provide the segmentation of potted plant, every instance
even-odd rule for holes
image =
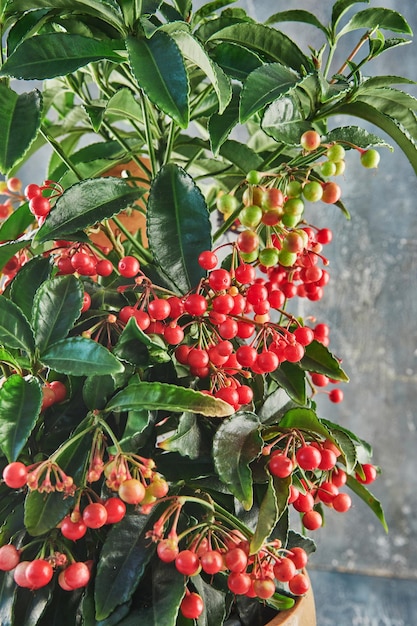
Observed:
[[[357,9],[355,0],[336,0],[327,26],[305,10],[283,11],[261,25],[230,2],[212,2],[194,10],[191,0],[59,0],[3,1],[0,19],[5,40],[0,82],[0,167],[3,174],[0,237],[2,292],[0,296],[0,444],[3,479],[0,489],[1,624],[107,625],[264,624],[277,612],[281,621],[310,589],[305,567],[315,544],[309,535],[322,526],[325,509],[331,516],[347,512],[352,501],[347,488],[368,504],[385,527],[383,509],[366,487],[378,476],[369,445],[356,434],[318,414],[315,395],[326,392],[330,402],[341,402],[347,375],[329,346],[329,327],[314,318],[314,303],[325,294],[329,278],[325,249],[333,234],[318,218],[318,203],[330,204],[347,215],[337,177],[345,173],[345,151],[355,150],[364,167],[376,168],[385,140],[355,124],[329,129],[332,116],[343,114],[371,122],[394,138],[417,170],[415,99],[391,85],[412,82],[397,76],[366,76],[362,70],[369,60],[409,41],[410,28],[401,14],[386,8]],[[307,54],[278,27],[288,19],[315,26],[324,38],[324,46]],[[43,180],[21,182],[19,170],[46,143],[53,149]],[[358,34],[358,43],[339,68],[332,61],[346,33]],[[43,87],[22,93],[9,78],[44,80]],[[139,225],[128,227],[120,216],[140,216]],[[300,317],[295,304],[303,298],[307,315]]]

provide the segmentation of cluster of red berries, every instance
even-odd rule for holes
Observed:
[[[351,497],[339,489],[346,484],[347,478],[346,472],[336,464],[341,453],[335,444],[328,439],[306,442],[300,433],[292,431],[283,434],[274,442],[264,447],[263,454],[269,457],[268,462],[268,468],[271,474],[279,478],[285,478],[292,476],[288,501],[301,516],[303,526],[308,530],[316,530],[323,525],[323,517],[316,505],[324,505],[338,512],[343,513],[349,510],[352,504]],[[357,481],[367,485],[375,480],[377,473],[376,468],[370,464],[363,464],[356,474]]]
[[[93,563],[92,561],[83,562],[81,561],[74,561],[68,564],[68,558],[66,554],[57,552],[47,558],[43,557],[36,558],[32,560],[21,560],[22,550],[17,549],[13,544],[7,544],[0,547],[0,571],[13,572],[13,577],[16,584],[20,587],[27,588],[33,591],[42,588],[49,584],[53,577],[54,571],[60,569],[58,576],[58,583],[61,588],[66,591],[72,591],[86,586],[90,580]]]
[[[28,200],[30,212],[34,215],[37,220],[39,225],[42,225],[51,210],[52,202],[63,193],[64,190],[60,184],[50,180],[46,180],[41,186],[34,183],[28,184],[24,191],[24,197]],[[45,191],[47,195],[43,195]]]
[[[226,576],[228,589],[235,595],[239,595],[266,600],[272,597],[276,590],[276,581],[287,583],[290,591],[295,595],[304,595],[309,588],[309,580],[302,571],[307,563],[307,553],[300,547],[295,547],[289,550],[282,549],[280,540],[276,540],[264,545],[256,554],[250,554],[250,543],[238,530],[227,531],[222,525],[216,525],[212,522],[207,529],[194,534],[187,547],[180,549],[176,532],[173,527],[165,538],[161,536],[159,521],[154,528],[153,540],[158,541],[157,552],[160,559],[166,563],[173,562],[178,572],[187,577],[193,577],[202,571],[210,576],[222,573]],[[188,589],[181,610],[185,617],[196,618],[201,614],[204,606],[202,599],[190,598]]]

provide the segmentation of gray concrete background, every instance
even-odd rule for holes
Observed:
[[[312,560],[312,567],[399,578],[417,579],[417,543],[414,538],[417,528],[417,504],[414,482],[417,471],[417,412],[416,407],[417,357],[417,306],[416,283],[417,255],[417,177],[399,148],[393,153],[382,149],[380,168],[376,171],[367,171],[359,165],[356,153],[349,155],[346,176],[342,183],[345,202],[353,217],[349,223],[337,209],[331,206],[315,208],[314,221],[318,226],[330,226],[335,232],[334,242],[325,248],[330,260],[331,283],[321,303],[309,303],[309,312],[332,327],[331,349],[343,359],[343,364],[351,379],[350,385],[344,386],[345,400],[341,405],[332,405],[327,400],[320,403],[322,415],[354,431],[374,445],[374,462],[382,467],[383,473],[373,487],[373,492],[383,503],[390,531],[387,535],[367,507],[354,496],[354,508],[345,515],[328,514],[326,528],[314,534],[319,549]],[[259,21],[277,11],[292,8],[302,8],[312,11],[324,22],[328,21],[332,3],[315,0],[265,1],[241,0],[232,5],[244,7]],[[416,59],[417,43],[387,53],[373,63],[371,70],[374,74],[398,74],[417,80]],[[382,0],[370,4],[394,9],[406,16],[413,30],[417,33],[417,15],[415,0]],[[283,24],[283,31],[293,36],[307,54],[309,44],[320,45],[313,28],[308,26]],[[25,178],[37,180],[35,171],[25,171]],[[352,124],[352,118],[336,120],[336,124]],[[350,50],[354,37],[346,38],[346,48]],[[384,136],[378,129],[368,127],[379,135]],[[356,11],[367,7],[363,4],[358,4]],[[31,167],[40,167],[38,158]],[[417,96],[413,86],[408,90]],[[196,1],[195,8],[204,3]],[[337,58],[334,69],[340,65]]]

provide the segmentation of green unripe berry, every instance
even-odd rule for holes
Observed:
[[[248,183],[249,184],[254,185],[258,185],[260,182],[262,178],[262,173],[257,171],[258,170],[252,170],[247,173],[246,179]]]
[[[239,203],[236,197],[229,194],[223,194],[217,198],[216,203],[217,208],[219,212],[226,215],[230,214],[235,210],[236,210],[239,205]]]
[[[300,144],[304,150],[311,151],[315,150],[319,147],[321,143],[321,139],[319,133],[313,130],[310,130],[303,133],[300,139]]]
[[[335,162],[343,160],[345,157],[345,149],[339,144],[335,144],[328,148],[326,155],[328,160],[331,161]]]
[[[331,161],[325,161],[321,166],[320,170],[322,175],[326,177],[334,176],[336,174],[337,166],[335,162]]]
[[[270,248],[265,248],[259,252],[258,259],[260,263],[266,267],[272,267],[277,265],[279,258],[279,254],[278,250],[274,247]]]
[[[370,149],[363,152],[360,157],[361,163],[365,168],[377,168],[380,160],[380,155],[378,151],[374,149]]]
[[[293,252],[290,252],[284,249],[283,249],[279,251],[279,262],[282,266],[286,267],[290,267],[294,265],[296,263],[297,257],[297,253]]]
[[[242,259],[245,263],[251,263],[257,260],[259,251],[257,250],[252,251],[254,252],[245,253],[241,252],[240,255]]]
[[[288,228],[293,228],[297,226],[301,218],[302,217],[298,215],[284,214],[281,220],[282,224]]]
[[[285,214],[300,216],[304,210],[304,202],[299,198],[289,198],[284,204],[283,209]]]
[[[302,191],[302,186],[300,182],[294,180],[289,182],[287,188],[286,192],[288,197],[291,198],[299,197],[301,195]]]
[[[256,205],[250,205],[240,210],[238,218],[242,225],[248,228],[252,229],[257,227],[261,221],[263,213],[261,208]]]
[[[343,174],[344,173],[346,168],[346,164],[345,160],[341,160],[334,163],[336,166],[336,170],[334,176],[338,176]]]
[[[323,194],[323,190],[322,186],[319,182],[315,181],[307,182],[303,189],[303,195],[306,200],[310,202],[318,202],[321,198]]]

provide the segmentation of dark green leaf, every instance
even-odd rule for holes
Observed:
[[[338,447],[342,452],[345,461],[347,474],[350,474],[354,469],[358,461],[355,443],[349,435],[348,431],[340,429],[342,428],[335,427],[330,429],[331,434],[334,440]],[[328,422],[324,419],[323,423],[328,427]]]
[[[239,93],[235,91],[229,105],[221,115],[217,113],[213,114],[209,119],[208,128],[210,136],[211,147],[214,154],[217,155],[220,148],[227,139],[230,133],[239,121]]]
[[[203,6],[196,10],[193,16],[193,21],[197,22],[212,15],[213,13],[226,6],[233,4],[237,0],[211,0],[211,1],[204,3]]]
[[[311,123],[306,121],[304,112],[299,99],[295,93],[280,97],[267,107],[262,120],[262,128],[266,133],[277,141],[292,145],[299,145],[300,138],[303,133],[311,128]]]
[[[74,496],[63,497],[63,493],[55,491],[45,494],[38,491],[32,491],[27,494],[25,505],[25,525],[29,534],[36,537],[48,532],[57,526],[57,525],[74,506]],[[65,448],[55,459],[61,469],[68,475],[72,477],[77,487],[84,475],[92,444],[92,432],[84,432],[81,425],[79,430],[72,434],[72,439],[64,443]],[[77,433],[81,436],[76,437]],[[44,476],[42,475],[41,483]]]
[[[146,190],[138,187],[133,187],[124,180],[115,176],[95,179],[88,179],[74,185],[68,189],[64,193],[57,201],[53,209],[49,214],[45,222],[38,232],[36,238],[40,242],[57,239],[64,235],[69,235],[115,215],[128,207],[143,196]]]
[[[120,441],[120,447],[126,452],[137,452],[138,448],[142,447],[143,438],[146,438],[146,432],[149,426],[152,426],[152,414],[146,410],[137,410],[133,411],[129,411],[122,439]]]
[[[33,332],[27,319],[18,306],[4,296],[0,295],[0,345],[9,348],[13,348],[20,349],[32,354],[35,348]]]
[[[342,16],[349,10],[349,8],[356,4],[361,3],[365,3],[369,4],[369,0],[337,0],[334,4],[332,9],[332,13],[331,22],[334,30]]]
[[[50,277],[51,271],[51,266],[50,259],[40,256],[31,259],[21,267],[11,283],[10,295],[12,300],[22,311],[27,318],[31,319],[33,301],[35,294],[40,285]]]
[[[182,293],[186,293],[197,285],[206,273],[194,262],[201,251],[211,249],[210,223],[208,210],[203,195],[191,177],[181,168],[173,163],[164,166],[153,181],[149,196],[147,215],[147,232],[149,243],[149,247],[156,261],[161,267],[165,274]]]
[[[158,344],[158,337],[152,338],[141,330],[134,319],[130,318],[122,332],[114,349],[114,354],[119,358],[135,365],[142,366],[147,366],[153,363],[161,363],[169,361],[171,358],[167,351],[166,344],[162,342]]]
[[[122,60],[115,50],[120,44],[115,44],[109,40],[98,40],[83,36],[64,33],[49,33],[40,35],[24,40],[21,44],[5,62],[0,72],[0,76],[11,76],[25,80],[36,79],[44,79],[67,75],[81,67],[95,61],[106,59],[118,62]]]
[[[27,589],[21,590],[14,612],[14,623],[25,624],[25,626],[36,626],[44,613],[52,597],[52,587],[49,585],[39,589],[34,592],[32,592]]]
[[[22,238],[21,240],[0,244],[0,268],[3,269],[7,262],[21,250],[26,247],[28,247],[28,239]]]
[[[276,13],[272,15],[267,19],[265,23],[266,25],[288,21],[305,23],[316,27],[322,31],[327,35],[327,30],[323,24],[319,21],[315,15],[307,11],[295,9],[296,10],[289,10]]]
[[[0,623],[3,626],[14,626],[13,617],[13,609],[16,595],[18,589],[14,580],[8,571],[0,571]]]
[[[258,410],[258,416],[262,423],[267,423],[278,422],[283,415],[293,404],[288,395],[283,388],[280,387],[272,392],[268,393],[263,403]]]
[[[349,430],[341,426],[330,421],[325,419],[321,419],[321,421],[329,430],[331,432],[335,431],[343,433],[350,441],[354,443],[355,447],[361,451],[361,456],[365,455],[371,458],[372,454],[372,447],[365,441]]]
[[[154,559],[152,563],[152,579],[151,583],[152,595],[152,600],[150,604],[143,607],[138,611],[133,614],[133,619],[128,618],[120,623],[119,626],[135,626],[139,624],[143,626],[180,626],[177,620],[178,616],[180,603],[185,591],[185,581],[184,576],[180,574],[172,563],[168,564],[164,563],[158,559]]]
[[[326,135],[326,142],[347,142],[363,149],[367,149],[371,147],[388,147],[391,151],[393,150],[392,146],[383,139],[358,126],[346,126],[333,129]],[[350,145],[346,145],[347,149],[349,149]]]
[[[1,173],[6,174],[25,154],[34,140],[40,127],[41,117],[42,101],[40,92],[37,89],[27,93],[18,94],[4,84],[0,84],[0,116],[2,123],[2,131],[0,134],[0,169]]]
[[[223,112],[229,103],[232,95],[231,84],[229,79],[218,65],[212,61],[203,47],[198,40],[187,31],[182,30],[172,32],[172,36],[179,48],[183,56],[202,70],[211,83],[217,97],[219,105],[219,113]]]
[[[260,67],[252,72],[245,81],[241,96],[240,111],[240,121],[243,123],[252,116],[267,105],[275,100],[281,95],[286,93],[300,81],[299,75],[295,72],[279,63],[271,63]]]
[[[221,40],[239,44],[272,61],[277,61],[298,71],[310,67],[310,61],[290,38],[281,32],[258,23],[241,23],[224,28],[210,37],[209,41],[214,41]]]
[[[396,32],[404,33],[412,35],[412,31],[408,23],[400,13],[391,9],[379,7],[375,7],[358,11],[339,32],[338,37],[354,30],[363,28],[370,29],[384,29]]]
[[[109,616],[117,606],[129,600],[143,575],[146,566],[153,554],[154,550],[145,536],[146,532],[151,526],[150,516],[134,511],[127,514],[122,521],[112,527],[104,543],[98,564],[95,585],[96,619],[102,620]]]
[[[222,423],[217,431],[213,441],[213,454],[216,470],[220,478],[227,486],[235,497],[241,502],[246,510],[250,509],[253,501],[252,474],[249,464],[258,456],[262,448],[262,440],[259,433],[260,422],[257,416],[251,413],[238,413]]]
[[[0,241],[9,241],[16,240],[26,230],[28,226],[34,222],[34,215],[29,211],[28,203],[24,203],[17,208],[13,212],[2,224],[0,228]]]
[[[262,61],[256,53],[238,44],[225,42],[217,45],[212,52],[212,57],[225,72],[229,76],[238,80],[245,80],[249,73],[262,65]]]
[[[203,626],[219,626],[219,624],[223,624],[226,616],[226,594],[221,590],[215,588],[211,581],[207,582],[199,575],[193,577],[193,583],[198,593],[203,600],[204,606],[204,610],[198,621]]]
[[[8,365],[18,373],[21,373],[22,366],[18,359],[16,359],[13,355],[3,348],[0,348],[0,362]]]
[[[156,31],[150,39],[129,36],[126,41],[130,64],[139,85],[154,104],[178,123],[182,128],[186,128],[189,122],[188,79],[184,61],[176,43],[165,31]]]
[[[388,527],[381,504],[369,491],[364,485],[360,483],[352,476],[347,476],[347,484],[352,491],[357,495],[367,504],[377,517],[381,523],[385,531],[388,532]]]
[[[275,490],[272,479],[267,483],[267,488],[259,509],[259,513],[256,528],[250,543],[250,554],[254,554],[257,553],[271,533],[279,517],[279,509]],[[288,486],[287,489],[287,497],[285,503],[288,499]]]
[[[105,347],[90,339],[82,337],[71,337],[57,342],[49,347],[46,352],[41,355],[41,360],[43,363],[57,372],[79,376],[115,374],[123,371],[123,365]]]
[[[23,449],[37,421],[42,401],[42,394],[39,381],[33,377],[24,378],[15,374],[5,380],[0,390],[0,447],[10,463],[15,461]]]
[[[7,37],[7,52],[9,56],[22,41],[31,32],[33,28],[37,29],[42,23],[43,19],[48,13],[48,9],[38,9],[26,13],[16,21],[10,30]]]
[[[106,115],[115,115],[120,117],[123,119],[129,119],[143,124],[143,115],[141,107],[129,89],[125,88],[121,88],[110,98],[106,106]]]
[[[232,413],[233,409],[228,403],[189,388],[184,388],[172,384],[156,382],[139,382],[130,385],[115,395],[106,407],[106,411],[155,410],[178,412],[188,411],[214,417],[226,417]]]
[[[306,346],[304,356],[300,363],[303,370],[320,373],[339,381],[348,382],[349,379],[341,367],[339,362],[331,353],[325,345],[317,341],[313,341],[310,345]]]
[[[187,456],[192,459],[196,459],[199,457],[201,450],[201,441],[202,435],[198,423],[198,418],[192,413],[185,413],[180,417],[177,430],[170,436],[162,441],[159,445],[160,448],[166,451],[177,452],[183,456]]]
[[[300,407],[291,409],[286,413],[279,423],[280,428],[287,428],[291,429],[293,428],[315,433],[320,435],[326,439],[331,438],[328,430],[318,418],[314,410]]]
[[[71,275],[63,275],[47,280],[39,287],[34,298],[32,320],[35,336],[35,342],[41,354],[45,352],[49,347],[67,336],[80,314],[83,302],[84,289],[80,280]]]
[[[115,392],[115,380],[111,375],[107,374],[108,375],[94,375],[87,378],[83,386],[83,399],[86,405],[89,410],[103,410],[109,398]]]
[[[220,148],[219,152],[221,156],[227,159],[241,170],[242,174],[246,175],[249,170],[259,168],[263,161],[262,157],[249,147],[244,144],[234,140],[227,140]]]
[[[290,398],[295,402],[302,405],[306,404],[306,385],[305,374],[298,365],[288,362],[282,362],[277,370],[271,373],[271,378],[277,382],[280,387],[284,389]]]

